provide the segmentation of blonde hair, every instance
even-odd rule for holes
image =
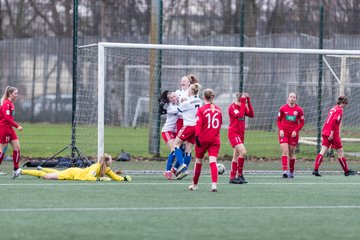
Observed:
[[[198,95],[199,89],[200,91],[201,85],[198,83],[193,83],[195,84],[191,84],[189,88],[190,88],[191,93],[194,95]]]
[[[17,91],[17,88],[9,86],[7,86],[3,95],[0,101],[0,105],[2,105],[5,99],[8,99],[13,92]]]
[[[100,177],[104,177],[106,173],[106,168],[109,167],[110,163],[109,163],[112,158],[110,155],[105,153],[105,154],[102,155],[99,160],[100,166]]]
[[[215,110],[215,105],[213,103],[213,99],[214,101],[215,94],[213,89],[207,88],[209,89],[205,89],[203,92],[203,95],[206,100],[210,102],[211,106],[210,104],[210,107],[213,113]]]

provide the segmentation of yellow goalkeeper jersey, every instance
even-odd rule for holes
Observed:
[[[59,173],[58,178],[60,180],[77,180],[92,181],[96,181],[99,176],[100,178],[100,163],[96,163],[86,168],[69,168]],[[124,181],[124,177],[118,175],[111,170],[111,168],[107,167],[105,171],[105,174],[113,180],[116,181]]]

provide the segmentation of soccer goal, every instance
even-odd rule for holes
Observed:
[[[304,141],[299,145],[298,160],[298,168],[305,171],[311,170],[317,149],[311,142],[317,137],[319,122],[321,126],[329,109],[334,105],[341,89],[350,99],[350,103],[345,110],[342,132],[344,138],[356,139],[355,141],[344,143],[344,150],[349,153],[348,158],[355,160],[359,150],[357,141],[360,137],[360,88],[359,84],[360,66],[360,59],[352,58],[345,62],[347,80],[340,85],[334,76],[344,70],[343,62],[334,59],[322,61],[322,69],[319,63],[319,56],[348,56],[360,55],[360,51],[340,50],[295,49],[199,46],[112,43],[100,43],[79,47],[79,63],[77,91],[76,130],[76,142],[86,155],[97,157],[105,151],[115,156],[122,149],[140,158],[151,157],[154,153],[166,158],[168,150],[160,137],[160,131],[165,119],[158,114],[157,98],[161,91],[171,89],[175,90],[180,88],[180,80],[183,75],[194,74],[199,79],[203,89],[214,88],[216,95],[214,103],[220,105],[225,119],[222,132],[222,144],[219,159],[226,159],[233,153],[227,138],[227,108],[234,100],[235,94],[239,89],[241,80],[245,91],[250,94],[256,117],[248,120],[245,141],[248,153],[247,170],[279,170],[281,154],[277,140],[276,118],[278,109],[286,102],[288,92],[295,91],[298,95],[298,103],[305,111],[306,125],[300,134]],[[321,166],[331,171],[340,170],[340,166],[334,161],[328,161]],[[244,67],[240,69],[240,53],[244,53]],[[319,69],[321,69],[322,81],[319,85]],[[263,162],[273,162],[271,169]]]

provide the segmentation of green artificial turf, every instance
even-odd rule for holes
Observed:
[[[360,176],[326,175],[320,178],[314,177],[309,174],[299,174],[293,179],[282,179],[280,174],[261,175],[255,174],[247,174],[248,185],[229,185],[228,180],[228,173],[219,176],[218,193],[209,192],[211,179],[208,174],[201,175],[198,192],[189,192],[188,187],[191,182],[191,175],[180,181],[169,181],[160,174],[132,174],[133,182],[110,182],[48,181],[29,176],[22,176],[14,180],[10,179],[10,175],[0,176],[0,231],[2,240],[83,239],[188,239],[303,239],[359,239],[360,189]],[[122,166],[124,170],[129,172],[139,167],[140,163],[116,163],[113,167]],[[140,164],[144,170],[162,166],[162,164],[144,162]],[[12,165],[6,162],[2,169],[9,171]],[[204,172],[208,171],[204,164]]]

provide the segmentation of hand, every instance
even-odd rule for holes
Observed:
[[[112,180],[108,177],[99,177],[98,176],[97,181],[102,181],[109,182]]]
[[[285,131],[281,130],[279,132],[280,137],[283,138],[284,136],[284,132]]]
[[[293,131],[291,136],[294,137],[298,136],[297,135],[297,132],[295,131]]]
[[[23,127],[19,125],[17,128],[19,131],[23,131]]]
[[[126,181],[131,182],[132,180],[132,179],[129,175],[125,175],[127,176],[124,176],[124,181]]]
[[[199,147],[201,147],[201,144],[199,139],[198,136],[195,136],[196,145]]]

